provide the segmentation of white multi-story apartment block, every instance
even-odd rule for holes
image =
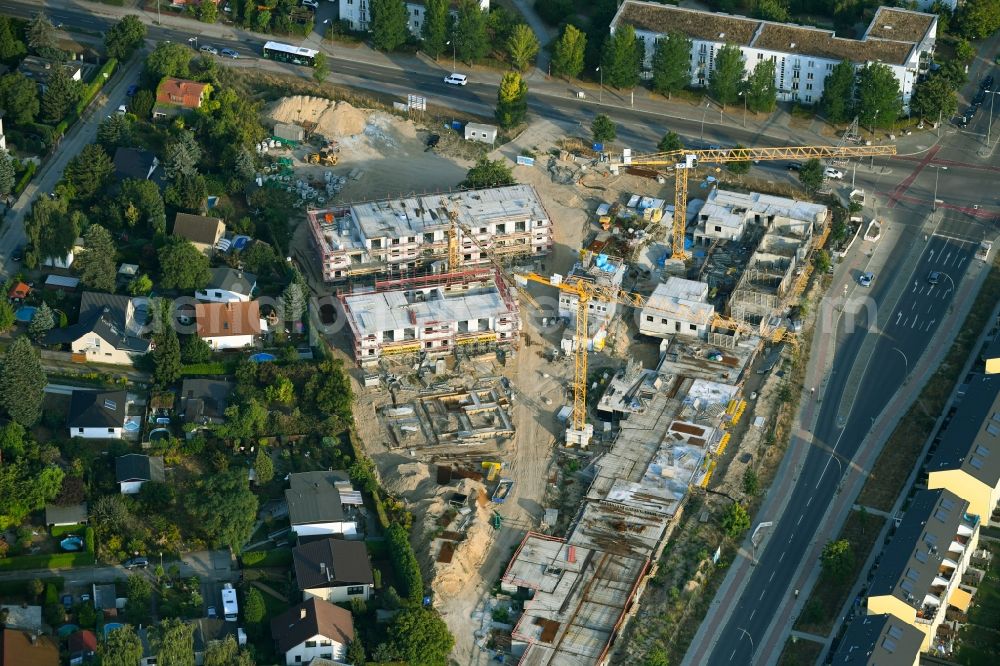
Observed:
[[[671,275],[666,282],[658,285],[641,310],[639,322],[639,332],[644,335],[662,338],[678,335],[705,339],[715,315],[715,307],[708,302],[709,286],[703,282],[690,280]]]
[[[452,227],[451,214],[456,215],[460,263],[463,267],[490,263],[489,253],[499,257],[547,255],[552,245],[550,220],[535,190],[529,185],[520,185],[355,204],[348,207],[312,211],[308,213],[313,239],[319,251],[324,281],[341,282],[357,276],[375,274],[400,276],[448,259],[448,236]]]
[[[516,345],[520,328],[519,308],[516,300],[497,270],[480,270],[404,279],[387,283],[377,283],[375,290],[340,296],[345,316],[352,333],[356,361],[361,365],[374,363],[384,356],[425,353],[430,356],[446,355],[458,348],[473,345]]]
[[[575,264],[569,274],[568,279],[579,279],[611,290],[615,293],[621,287],[626,269],[625,262],[620,259],[606,255],[585,251],[580,261]],[[601,349],[609,326],[618,309],[617,301],[607,300],[595,295],[587,301],[588,314],[587,318],[588,334],[592,339],[595,349]],[[579,298],[573,292],[559,291],[558,315],[570,323],[566,330],[568,336],[575,328],[579,305]]]
[[[361,31],[367,31],[370,27],[370,0],[338,0],[340,19],[348,22],[352,30]],[[405,1],[407,13],[409,30],[416,36],[420,36],[426,9],[424,1]],[[479,0],[478,4],[483,12],[488,12],[490,8],[490,0]],[[450,9],[451,15],[457,15],[457,2],[452,0]]]
[[[740,47],[748,75],[762,60],[774,60],[778,100],[813,104],[820,100],[826,78],[839,62],[847,60],[859,67],[871,62],[881,62],[890,68],[900,84],[904,111],[908,111],[910,99],[918,79],[928,71],[934,51],[938,21],[937,15],[881,6],[861,39],[841,39],[832,31],[812,27],[779,23],[720,13],[715,13],[635,0],[624,0],[611,23],[611,32],[623,25],[631,25],[645,44],[644,70],[650,70],[656,41],[671,31],[681,33],[691,40],[691,85],[707,86],[716,52],[728,43]]]

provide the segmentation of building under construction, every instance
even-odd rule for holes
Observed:
[[[462,348],[479,350],[508,345],[515,346],[519,340],[520,320],[518,302],[496,269],[476,269],[463,272],[381,281],[374,286],[340,296],[344,315],[352,334],[355,359],[362,366],[375,364],[384,357],[406,355],[443,356]]]
[[[453,233],[458,243],[459,259],[464,266],[490,264],[490,255],[499,260],[546,255],[552,248],[550,219],[534,189],[531,185],[518,184],[512,186],[429,195],[362,203],[308,212],[311,232],[318,251],[324,281],[334,283],[372,275],[390,276],[432,271],[443,272],[448,257],[449,239]]]

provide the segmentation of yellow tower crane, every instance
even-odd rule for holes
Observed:
[[[698,150],[680,150],[626,158],[625,163],[631,165],[672,167],[674,171],[675,187],[672,251],[672,258],[687,259],[684,247],[688,182],[689,173],[700,164],[720,164],[750,161],[819,158],[823,159],[896,155],[895,145],[873,145],[869,146],[800,146],[765,148],[741,148]]]
[[[635,307],[642,307],[645,303],[645,298],[640,295],[623,291],[613,287],[598,285],[579,277],[559,278],[542,276],[535,273],[517,274],[516,277],[554,287],[577,298],[577,310],[574,340],[574,378],[572,383],[573,397],[573,407],[570,427],[566,434],[566,444],[571,445],[587,446],[594,430],[592,426],[587,424],[586,414],[588,333],[589,305],[593,299]]]

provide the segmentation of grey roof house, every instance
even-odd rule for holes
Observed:
[[[201,425],[212,424],[220,424],[224,422],[224,413],[229,403],[229,397],[234,387],[233,383],[225,380],[203,379],[185,379],[182,384],[180,395],[180,413],[186,423],[192,423]]]
[[[134,494],[138,493],[143,483],[150,481],[157,482],[163,482],[165,478],[164,471],[164,458],[158,456],[152,457],[139,454],[128,454],[116,458],[116,478],[122,494]]]
[[[352,490],[347,473],[338,469],[334,471],[319,471],[291,474],[289,478],[290,486],[285,492],[291,526],[299,537],[309,537],[343,535],[349,537],[357,537],[357,523],[354,517],[346,516],[340,491],[350,492]]]
[[[62,526],[86,523],[88,519],[88,506],[86,502],[82,502],[74,505],[60,506],[53,504],[47,504],[45,507],[45,524],[49,526]]]
[[[125,391],[74,390],[71,396],[67,424],[71,437],[99,439],[121,439],[124,431],[124,426],[127,419],[127,395]]]
[[[218,267],[211,269],[210,279],[206,287],[195,292],[195,298],[205,301],[218,302],[249,301],[256,286],[256,275],[228,267]]]
[[[366,547],[363,541],[351,541],[329,538],[324,538],[297,546],[292,551],[296,581],[305,598],[316,597],[332,603],[346,602],[353,598],[369,599],[374,589],[374,578]]]
[[[120,181],[127,179],[144,180],[151,180],[162,188],[165,182],[165,170],[160,168],[160,162],[154,153],[146,149],[125,147],[118,147],[115,152],[113,159],[115,180]]]
[[[127,296],[85,291],[81,298],[80,313],[77,323],[70,326],[50,330],[42,340],[45,345],[69,345],[72,352],[80,358],[76,360],[100,363],[131,365],[137,357],[150,351],[150,342],[140,336],[146,323],[145,299],[134,299]]]

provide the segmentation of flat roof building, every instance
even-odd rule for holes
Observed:
[[[385,356],[422,353],[430,355],[448,354],[461,347],[472,348],[477,346],[512,345],[517,343],[520,328],[519,307],[498,271],[479,270],[463,273],[408,279],[377,284],[375,291],[357,292],[340,297],[354,341],[355,360],[360,364],[373,364]]]
[[[958,587],[979,539],[979,517],[968,513],[968,504],[949,490],[917,490],[890,543],[882,550],[880,564],[874,569],[868,593],[867,606],[869,615],[890,614],[923,632],[920,651],[927,651],[936,646],[935,638],[949,604],[967,607],[970,593]]]
[[[656,42],[673,30],[691,39],[690,66],[690,84],[705,87],[715,66],[714,55],[727,43],[740,48],[747,75],[761,62],[768,60],[775,62],[775,82],[778,100],[814,104],[822,95],[826,78],[837,64],[846,60],[859,67],[871,62],[880,62],[888,66],[899,83],[904,113],[908,112],[910,99],[917,81],[929,71],[935,47],[938,19],[936,15],[889,7],[879,7],[861,40],[840,38],[830,30],[634,0],[625,0],[619,7],[610,27],[612,33],[621,26],[630,25],[645,44],[644,71],[650,71]]]
[[[489,258],[482,248],[499,257],[542,256],[552,249],[550,220],[533,187],[520,184],[510,186],[360,203],[349,206],[308,212],[312,235],[319,252],[324,281],[340,282],[364,275],[399,275],[430,268],[448,257],[448,238],[452,225],[450,215],[456,215],[459,259],[464,267],[489,263]]]
[[[639,323],[639,330],[642,334],[661,338],[673,335],[680,335],[704,339],[715,316],[715,307],[708,302],[709,287],[706,283],[670,276],[665,283],[658,284],[640,312]]]
[[[834,666],[918,666],[920,659],[920,649],[923,635],[921,631],[889,614],[857,616],[849,625],[830,662]]]

